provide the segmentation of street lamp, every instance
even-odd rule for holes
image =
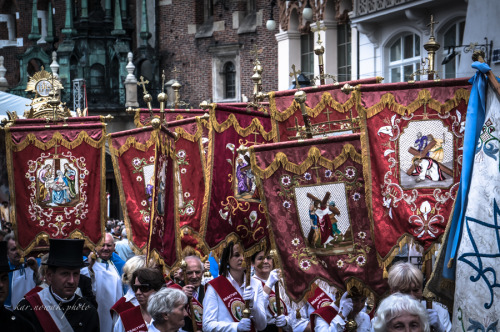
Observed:
[[[276,28],[276,22],[273,17],[273,12],[276,5],[276,0],[272,0],[271,3],[270,18],[266,23],[266,28],[271,31],[275,30]],[[302,14],[303,19],[307,21],[311,21],[313,17],[313,11],[310,5],[309,0],[306,0],[306,4],[303,9]],[[280,1],[284,2],[287,0],[281,0]],[[293,1],[295,0],[290,0]]]

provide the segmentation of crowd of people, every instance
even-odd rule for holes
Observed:
[[[450,332],[451,326],[448,310],[436,301],[430,307],[422,297],[423,273],[411,263],[397,263],[389,270],[388,295],[372,311],[363,292],[355,287],[344,293],[316,286],[304,306],[292,308],[280,281],[280,271],[275,268],[273,259],[267,251],[255,252],[247,263],[240,243],[231,242],[226,245],[218,263],[218,277],[205,273],[211,267],[194,254],[186,254],[182,269],[172,271],[172,276],[165,276],[160,266],[143,255],[137,255],[129,248],[125,228],[119,223],[110,222],[103,243],[94,253],[84,256],[84,240],[68,239],[50,239],[49,253],[39,259],[29,258],[24,262],[19,254],[13,234],[9,233],[0,244],[0,321],[10,331],[115,331],[286,331],[375,331]],[[117,249],[122,240],[130,250],[130,255]]]

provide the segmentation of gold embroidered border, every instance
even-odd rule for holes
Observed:
[[[174,132],[178,134],[177,138],[175,139],[177,140],[181,137],[192,142],[198,141],[202,136],[203,132],[203,125],[199,117],[196,117],[197,127],[197,131],[193,134],[188,133],[184,128],[180,127],[175,127]]]
[[[140,114],[141,110],[139,108],[135,110],[134,119],[134,123],[137,129],[138,128],[144,127],[144,124],[141,123],[140,118]]]
[[[283,152],[278,152],[270,165],[264,169],[261,169],[257,164],[256,156],[253,148],[249,148],[250,154],[250,159],[253,172],[262,179],[267,179],[279,169],[280,165],[286,170],[295,174],[302,174],[313,165],[318,164],[326,168],[335,169],[342,165],[349,157],[358,164],[362,164],[362,158],[361,154],[357,152],[354,146],[350,144],[345,144],[340,154],[332,160],[327,159],[321,155],[321,151],[315,146],[313,146],[309,149],[307,158],[299,165],[289,161],[287,156]]]
[[[358,91],[354,91],[346,102],[342,104],[336,101],[329,92],[325,91],[320,100],[314,108],[310,108],[306,105],[307,114],[311,117],[315,118],[323,111],[326,106],[328,106],[340,113],[345,113],[352,109],[356,105],[360,103],[360,94]],[[276,105],[275,92],[271,92],[269,95],[269,106],[271,118],[279,122],[285,121],[296,112],[297,109],[300,109],[300,104],[294,100],[290,106],[282,111],[279,111]]]
[[[254,117],[252,120],[250,125],[244,128],[240,125],[234,114],[230,114],[226,120],[222,123],[218,123],[215,114],[215,109],[210,109],[210,122],[215,130],[219,133],[223,132],[230,127],[233,126],[236,132],[241,136],[245,137],[256,131],[259,132],[266,141],[271,141],[276,137],[277,133],[276,129],[274,128],[267,132],[258,118]]]
[[[471,92],[463,88],[455,91],[453,98],[448,100],[444,103],[442,103],[432,98],[429,90],[423,89],[419,91],[417,99],[415,100],[407,106],[397,103],[393,93],[387,93],[383,95],[379,102],[372,106],[365,109],[359,102],[359,110],[363,110],[367,113],[367,118],[371,118],[386,108],[400,115],[411,114],[417,110],[425,104],[431,109],[441,113],[447,113],[454,109],[463,100],[467,103]]]
[[[75,140],[69,141],[63,138],[62,134],[58,131],[55,132],[50,140],[45,143],[37,139],[35,134],[28,134],[24,140],[17,144],[13,142],[11,136],[6,140],[7,148],[11,149],[15,152],[19,152],[25,149],[28,145],[32,145],[42,150],[46,150],[53,147],[56,143],[60,143],[60,144],[68,149],[73,149],[79,146],[83,142],[85,142],[92,147],[96,148],[101,148],[106,137],[104,126],[102,129],[102,136],[99,140],[95,140],[90,137],[87,132],[83,131],[80,132]]]

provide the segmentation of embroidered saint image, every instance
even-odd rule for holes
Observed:
[[[428,120],[426,121],[416,121],[410,122],[401,135],[399,140],[400,166],[401,186],[406,189],[425,187],[449,187],[453,182],[453,134],[438,120]]]
[[[242,153],[238,152],[235,156],[234,179],[235,177],[234,186],[234,197],[238,200],[243,201],[256,202],[260,202],[260,200],[256,184],[255,176],[251,169],[249,153],[248,152]]]
[[[303,233],[308,245],[311,249],[315,249],[317,253],[339,253],[346,252],[352,249],[352,232],[348,209],[348,204],[345,183],[333,183],[314,186],[295,187],[296,202]]]
[[[77,168],[64,158],[55,158],[53,159],[46,159],[38,171],[36,180],[38,193],[37,192],[38,204],[43,207],[74,206],[79,202],[78,175]]]

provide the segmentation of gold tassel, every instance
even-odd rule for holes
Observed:
[[[450,259],[447,265],[448,269],[451,269],[453,267],[454,261],[453,263],[453,258],[450,258]]]
[[[385,265],[384,264],[383,273],[383,277],[384,279],[388,279],[388,272]]]

